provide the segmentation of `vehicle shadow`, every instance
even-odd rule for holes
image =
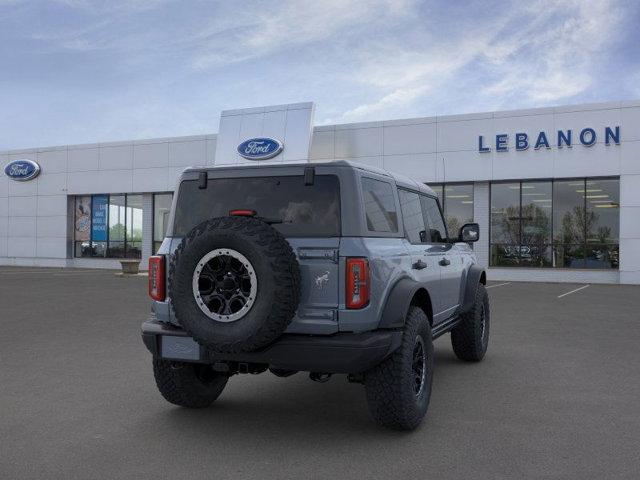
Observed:
[[[270,374],[232,377],[226,390],[211,407],[204,409],[186,409],[173,406],[158,398],[144,423],[151,422],[155,429],[177,432],[184,435],[220,441],[221,435],[229,441],[245,443],[248,436],[268,436],[267,432],[274,432],[302,440],[331,438],[336,442],[352,443],[355,437],[365,434],[367,439],[381,439],[412,435],[412,433],[391,431],[378,426],[369,415],[364,387],[360,385],[347,383],[345,375],[334,375],[330,381],[324,384],[312,383],[304,372],[288,378],[277,378]],[[456,359],[451,352],[436,350],[436,369],[464,368],[464,364]],[[432,397],[431,410],[439,410]],[[433,388],[437,390],[439,381],[435,376]],[[428,415],[423,424],[428,425],[430,420]],[[437,397],[446,397],[446,393],[440,392]]]

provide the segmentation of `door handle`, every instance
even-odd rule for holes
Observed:
[[[412,268],[417,270],[421,270],[427,267],[428,265],[428,264],[421,260],[417,260],[416,262],[412,264]]]
[[[451,262],[445,257],[443,257],[439,262],[440,265],[443,266],[447,266],[451,264]]]

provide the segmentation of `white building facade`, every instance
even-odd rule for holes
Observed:
[[[185,167],[246,162],[236,151],[239,144],[255,136],[280,140],[284,148],[278,156],[259,163],[350,160],[400,173],[431,185],[439,196],[451,234],[468,220],[481,224],[481,239],[474,247],[480,263],[487,267],[491,280],[557,281],[640,284],[640,100],[609,103],[323,126],[313,126],[313,103],[307,103],[229,111],[222,113],[218,134],[42,148],[0,152],[0,165],[7,166],[0,175],[0,265],[118,268],[119,257],[142,258],[143,265],[163,238],[171,197],[179,175]],[[40,167],[39,175],[30,180],[17,179],[26,160]]]

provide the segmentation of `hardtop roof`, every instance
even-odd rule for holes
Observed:
[[[346,160],[337,160],[337,161],[313,163],[306,162],[288,163],[257,164],[208,166],[196,167],[188,167],[183,173],[190,172],[222,170],[245,170],[257,169],[264,170],[265,168],[272,169],[299,167],[328,166],[357,169],[365,172],[369,172],[383,176],[390,177],[398,186],[420,191],[435,197],[434,191],[426,184],[417,181],[411,178],[391,171],[357,162]]]

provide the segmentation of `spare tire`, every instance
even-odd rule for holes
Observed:
[[[256,350],[271,343],[283,333],[295,314],[300,299],[300,276],[298,262],[287,240],[276,229],[256,218],[236,216],[215,218],[202,223],[192,229],[175,251],[169,270],[169,293],[176,316],[183,328],[200,344],[217,352],[235,352]]]

